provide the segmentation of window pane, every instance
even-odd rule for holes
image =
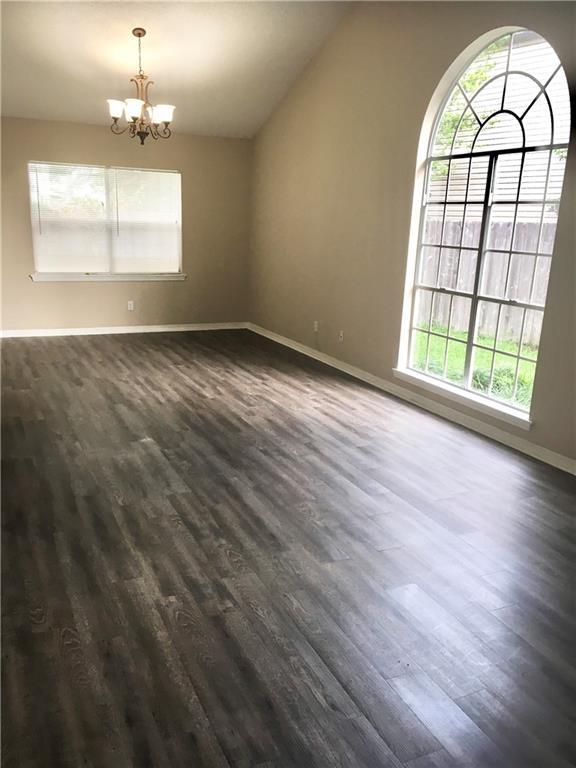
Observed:
[[[536,260],[536,265],[535,269],[534,282],[532,293],[531,302],[543,306],[545,303],[548,285],[551,262],[550,257],[545,256],[541,257],[539,256]]]
[[[453,289],[455,289],[457,280],[458,266],[459,250],[452,248],[442,248],[441,255],[440,268],[438,280],[438,287]]]
[[[533,389],[536,368],[535,363],[520,360],[519,364],[516,391],[514,398],[514,403],[518,406],[526,410],[529,408],[531,400]]]
[[[436,286],[436,284],[440,254],[440,249],[436,247],[425,246],[421,248],[419,278],[419,282],[424,285]]]
[[[554,116],[554,143],[568,143],[569,139],[570,117],[570,101],[567,80],[564,72],[560,69],[552,79],[546,90],[551,102]]]
[[[547,204],[544,208],[544,212],[542,224],[542,230],[540,239],[539,252],[542,253],[551,254],[553,250],[558,214],[558,210],[559,206],[556,204]]]
[[[522,251],[535,252],[538,248],[538,241],[540,229],[540,223],[542,215],[542,206],[537,204],[535,205],[519,205],[518,208],[514,232],[513,249],[517,251]]]
[[[476,322],[475,341],[481,345],[493,348],[495,344],[495,340],[499,314],[499,305],[494,302],[479,301],[477,311]]]
[[[480,288],[480,294],[487,296],[491,296],[497,298],[506,298],[506,284],[509,260],[509,255],[505,253],[500,253],[488,251],[484,255]]]
[[[521,355],[535,360],[537,358],[543,319],[543,312],[535,310],[526,310],[526,314],[522,336]]]
[[[517,118],[508,113],[500,113],[489,119],[482,127],[477,136],[474,147],[474,151],[491,151],[499,149],[509,149],[518,148],[523,146],[523,138],[521,125]]]
[[[442,240],[443,244],[448,245],[454,245],[459,246],[461,242],[464,211],[464,206],[456,205],[447,206],[446,210]]]
[[[499,353],[495,353],[494,362],[490,392],[494,397],[500,400],[510,401],[513,395],[517,360],[510,356]]]
[[[474,288],[477,264],[477,251],[462,250],[460,253],[460,259],[457,283],[456,288],[460,291],[472,293]]]
[[[432,202],[437,201],[444,201],[446,198],[446,192],[448,173],[448,167],[449,163],[446,159],[445,161],[433,161],[430,163],[428,177],[428,188],[427,193],[428,201]]]
[[[503,96],[504,78],[501,76],[487,83],[477,92],[472,101],[472,106],[482,123],[493,114],[501,109]]]
[[[505,35],[492,43],[488,46],[474,59],[460,79],[459,83],[469,97],[475,93],[491,78],[505,72],[508,58],[508,51],[510,39],[510,35]]]
[[[510,264],[506,296],[509,299],[529,303],[530,299],[535,262],[535,256],[526,254],[512,254],[510,258]]]
[[[423,242],[434,245],[441,244],[442,226],[444,211],[444,206],[438,205],[427,205],[425,211],[425,219],[423,233]]]
[[[508,201],[517,199],[520,180],[520,174],[522,155],[517,153],[499,156],[496,164],[493,191],[493,197],[495,201],[508,200]]]
[[[468,330],[470,317],[471,299],[454,295],[452,302],[450,318],[449,335],[455,338],[465,341],[468,336]]]
[[[483,202],[485,197],[487,181],[489,158],[485,156],[472,158],[471,163],[470,177],[467,200],[472,201]]]
[[[432,329],[435,333],[439,333],[443,335],[447,334],[450,310],[450,296],[443,293],[434,293],[432,312]]]
[[[444,367],[446,352],[446,338],[442,338],[438,336],[430,335],[428,353],[427,370],[431,373],[438,376],[442,376],[444,371]]]
[[[503,250],[509,250],[511,246],[513,225],[516,207],[515,205],[505,205],[500,204],[492,206],[488,230],[488,247]]]
[[[462,159],[452,159],[450,166],[450,173],[448,185],[448,194],[447,199],[450,201],[465,201],[467,193],[470,160],[466,158]]]
[[[464,113],[456,131],[453,148],[453,152],[470,152],[479,127],[478,123],[469,107]]]
[[[546,100],[543,95],[540,95],[524,116],[522,122],[525,133],[526,146],[542,146],[550,144],[552,140],[552,128],[550,111]]]
[[[549,200],[559,200],[561,194],[567,156],[567,151],[564,147],[563,149],[554,149],[551,154],[550,167],[548,182],[547,196]]]
[[[446,374],[447,379],[456,384],[462,384],[464,380],[464,375],[466,352],[466,344],[451,340],[449,339],[447,347]]]
[[[420,331],[413,331],[411,339],[410,367],[416,370],[424,370],[425,368],[426,355],[428,340],[428,334]]]
[[[427,290],[417,289],[416,291],[413,324],[416,328],[428,330],[430,326],[430,322],[432,301],[432,292]]]
[[[489,393],[490,378],[493,356],[493,352],[483,349],[474,347],[472,358],[472,368],[471,385],[472,389],[482,393]]]
[[[524,165],[520,190],[520,198],[524,200],[543,200],[546,192],[546,180],[548,172],[548,166],[550,158],[550,152],[547,151],[543,152],[528,152],[525,156]]]
[[[113,240],[113,251],[114,271],[124,273],[178,272],[180,267],[180,248],[181,236],[180,173],[131,169],[115,169],[117,187],[118,231]]]
[[[520,339],[524,314],[524,309],[520,308],[503,305],[500,312],[496,345],[497,350],[516,355],[519,353]]]
[[[513,111],[516,115],[521,116],[529,106],[532,101],[538,94],[540,90],[539,85],[530,78],[523,74],[512,73],[508,75],[505,102],[505,108]]]
[[[464,246],[477,248],[479,244],[483,210],[483,206],[479,205],[467,205],[465,214],[464,229],[462,239],[462,245]]]
[[[31,201],[34,256],[36,270],[40,272],[60,272],[67,273],[90,272],[107,272],[109,267],[108,220],[106,183],[106,169],[102,167],[69,165],[45,163],[30,163],[28,167]]]
[[[433,150],[433,155],[438,155],[447,154],[450,150],[455,132],[461,116],[466,106],[465,100],[458,88],[454,90],[450,97],[440,120],[435,134]]]
[[[532,75],[542,83],[546,82],[560,63],[552,47],[538,34],[529,30],[524,30],[513,34],[509,68],[513,71],[523,71]]]

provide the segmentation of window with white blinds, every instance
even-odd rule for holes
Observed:
[[[181,178],[179,172],[142,169],[32,162],[28,164],[34,253],[36,272],[43,273],[111,275],[136,274],[173,274],[181,272]]]

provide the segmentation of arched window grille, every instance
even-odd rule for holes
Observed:
[[[543,38],[532,31],[524,30],[501,36],[485,48],[463,72],[439,111],[428,149],[410,319],[408,368],[520,410],[529,411],[536,365],[569,138],[570,108],[567,80],[555,52]]]

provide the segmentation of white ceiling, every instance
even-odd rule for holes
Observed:
[[[151,102],[176,104],[173,128],[182,132],[233,137],[253,137],[293,82],[336,25],[346,8],[346,3],[320,2],[146,2],[2,2],[2,115],[101,124],[109,124],[106,99],[135,96],[129,79],[137,70],[137,42],[130,32],[134,26],[144,26],[148,32],[142,43],[143,70],[156,82],[150,89]]]

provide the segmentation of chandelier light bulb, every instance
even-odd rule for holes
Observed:
[[[160,104],[153,107],[154,118],[154,122],[158,123],[162,122],[167,123],[171,123],[173,115],[175,109],[175,105]]]
[[[130,98],[125,100],[126,116],[127,120],[136,120],[140,118],[142,113],[142,108],[145,102],[141,99]]]
[[[123,101],[112,99],[108,99],[107,102],[109,106],[110,117],[118,119],[122,117],[124,112],[125,104]]]

